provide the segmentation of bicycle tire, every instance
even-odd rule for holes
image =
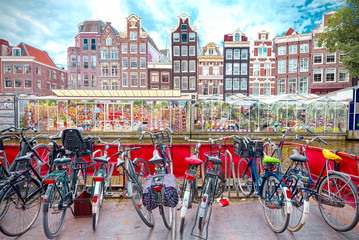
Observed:
[[[269,176],[268,178],[264,180],[262,188],[262,194],[263,198],[262,203],[266,220],[269,226],[273,231],[277,233],[281,233],[287,228],[290,218],[290,214],[288,214],[287,209],[286,193],[282,187],[281,182],[278,178],[273,176]]]
[[[96,228],[98,224],[100,208],[101,208],[104,197],[103,196],[103,190],[102,185],[103,187],[103,182],[96,182],[94,189],[94,194],[98,193],[97,194],[98,198],[96,202],[92,201],[93,206],[92,207],[93,212],[92,219],[92,225],[93,231],[96,231]],[[97,189],[98,188],[100,189]]]
[[[202,196],[201,203],[200,201],[199,207],[201,208],[199,214],[200,215],[199,218],[198,227],[200,231],[202,231],[207,215],[209,206],[210,206],[213,197],[212,188],[212,179],[208,179],[210,180],[205,181],[205,185],[206,184],[204,188],[205,190],[204,194]],[[207,198],[204,202],[203,200],[203,196],[207,196]],[[204,210],[201,209],[205,208],[204,209]]]
[[[147,210],[144,204],[143,205],[142,191],[142,187],[141,187],[134,183],[131,183],[132,191],[132,195],[131,199],[136,211],[140,217],[143,222],[149,227],[153,227],[154,225],[154,220],[153,216],[152,211]],[[141,189],[141,190],[139,189],[140,187]]]
[[[189,180],[187,180],[185,181],[186,185],[184,188],[185,190],[183,196],[182,205],[180,215],[181,219],[180,228],[180,234],[182,235],[184,230],[184,226],[186,215],[187,212],[189,207],[192,202],[193,191],[192,187],[194,187],[194,184],[190,184],[189,189],[189,191],[187,191],[187,186],[188,182],[187,181]]]
[[[27,179],[25,178],[13,183],[3,190],[0,199],[0,204],[2,211],[1,213],[0,230],[5,235],[13,237],[18,236],[24,233],[29,230],[36,220],[39,214],[41,207],[41,185],[35,178]],[[20,201],[18,194],[24,199],[34,193],[35,194],[32,198],[27,200],[24,205]]]
[[[238,178],[238,182],[240,190],[244,196],[244,197],[248,197],[252,195],[254,191],[254,183],[252,178],[251,169],[250,167],[247,168],[248,162],[245,160],[247,159],[241,159],[238,164],[237,173]]]
[[[215,197],[219,197],[224,191],[225,189],[226,180],[223,169],[221,166],[221,165],[218,164],[218,181],[217,183]],[[208,169],[214,170],[212,169],[216,166],[215,165],[213,162],[209,161],[206,159],[205,162],[205,171],[206,173]]]
[[[305,224],[307,216],[309,213],[309,205],[310,207],[309,197],[307,191],[300,189],[298,193],[294,196],[292,196],[292,201],[291,201],[293,208],[293,210],[290,216],[290,218],[287,229],[292,232],[296,232],[300,230]]]
[[[324,177],[321,182],[318,188],[318,195],[317,200],[319,209],[323,218],[329,226],[337,231],[345,232],[350,230],[355,227],[359,219],[358,200],[358,194],[356,188],[354,184],[350,179],[339,174],[334,173]],[[337,191],[333,194],[330,194],[331,191]],[[328,208],[332,205],[333,209]],[[338,213],[342,210],[342,213]]]
[[[172,209],[171,207],[167,207],[161,204],[162,205],[159,205],[160,214],[161,214],[163,221],[167,229],[171,230],[173,221],[172,213]]]
[[[141,159],[142,158],[138,158],[134,160],[133,164],[135,173],[137,177],[141,184],[141,186],[143,186],[145,182],[147,177],[150,175],[151,175],[150,169],[148,165],[145,160]]]
[[[41,159],[44,163],[42,166],[39,166],[36,161],[32,160],[32,165],[37,172],[40,176],[45,176],[47,173],[49,169],[49,158],[51,151],[50,147],[48,145],[44,144],[39,144],[35,146],[32,149],[36,151]],[[34,158],[38,158],[35,156],[34,154]]]
[[[67,207],[63,207],[64,201],[65,199],[62,198],[62,193],[65,197],[67,187],[63,185],[61,178],[57,178],[55,183],[48,186],[45,196],[47,196],[47,201],[44,202],[43,211],[43,226],[44,232],[47,238],[52,239],[57,237],[60,233],[62,229],[64,222],[66,214]]]

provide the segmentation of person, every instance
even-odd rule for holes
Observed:
[[[278,123],[274,123],[274,132],[277,133],[278,131]]]

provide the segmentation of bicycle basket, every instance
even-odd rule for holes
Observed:
[[[145,205],[146,209],[150,211],[156,208],[157,208],[158,204],[157,194],[154,191],[151,186],[153,178],[153,175],[149,175],[146,179],[146,181],[143,188],[144,189],[143,194],[143,202]]]
[[[74,152],[78,152],[84,150],[85,146],[84,140],[83,139],[79,130],[74,128],[71,128],[63,130],[62,137],[61,136],[62,143],[65,149]]]
[[[252,143],[246,143],[243,141],[245,140],[238,137],[235,137],[234,140],[233,151],[237,156],[242,157],[249,157],[253,146],[252,147]]]
[[[172,174],[165,174],[163,182],[164,186],[163,197],[163,205],[166,207],[170,207],[175,208],[178,203],[179,200],[177,188],[177,182],[175,176]]]
[[[257,140],[255,143],[255,148],[254,146],[255,152],[255,156],[258,158],[263,158],[264,156],[264,145],[263,141],[261,141]]]

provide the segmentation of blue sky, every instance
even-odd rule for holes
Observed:
[[[270,32],[272,37],[284,34],[290,26],[300,33],[310,32],[321,21],[323,13],[333,10],[337,10],[341,4],[342,0],[211,0],[144,0],[140,1],[132,0],[43,0],[0,0],[0,38],[8,40],[12,46],[24,42],[42,50],[46,50],[57,64],[67,65],[67,48],[74,45],[74,38],[77,33],[77,24],[87,19],[100,19],[106,22],[110,22],[119,31],[125,31],[126,17],[133,13],[142,18],[142,25],[155,41],[159,48],[170,47],[170,37],[171,27],[177,25],[177,16],[185,12],[191,16],[191,25],[197,26],[201,46],[209,42],[215,42],[221,47],[224,34],[232,32],[238,28],[248,36],[250,40],[254,39],[258,31],[265,30]]]

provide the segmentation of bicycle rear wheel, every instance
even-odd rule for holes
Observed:
[[[159,205],[160,214],[161,214],[163,221],[167,229],[168,227],[169,231],[172,227],[173,218],[172,215],[172,209],[173,208],[164,206],[162,205],[163,204]]]
[[[244,196],[244,197],[248,197],[253,194],[254,189],[254,185],[253,181],[250,167],[247,168],[248,164],[249,163],[245,160],[247,159],[241,159],[238,164],[238,166],[237,173],[239,186],[241,191]]]
[[[358,200],[358,194],[355,186],[352,181],[348,178],[338,174],[331,174],[325,177],[320,184],[318,190],[318,195],[317,199],[320,212],[322,216],[328,225],[337,231],[348,231],[355,227],[359,219]]]
[[[270,227],[274,232],[279,233],[283,232],[287,227],[289,222],[290,214],[288,214],[287,209],[286,193],[283,188],[280,181],[274,176],[270,176],[264,180],[262,190],[262,195],[264,199],[260,202],[262,202],[266,220]]]
[[[63,199],[62,195],[64,195],[68,192],[65,190],[60,178],[57,178],[55,183],[48,186],[45,196],[48,200],[44,201],[43,212],[43,224],[44,232],[47,238],[52,239],[58,236],[62,229],[65,218],[67,208],[63,206],[66,199]]]
[[[136,211],[144,223],[149,227],[153,227],[154,225],[154,220],[153,216],[152,211],[147,210],[146,206],[143,203],[143,197],[142,187],[137,185],[137,184],[131,182],[132,194],[132,195],[131,199]]]
[[[29,230],[36,220],[39,214],[41,206],[41,192],[42,192],[40,183],[36,179],[33,178],[29,179],[23,179],[13,183],[11,187],[9,184],[0,197],[1,220],[0,225],[0,231],[5,235],[13,237],[18,236],[24,233]]]

